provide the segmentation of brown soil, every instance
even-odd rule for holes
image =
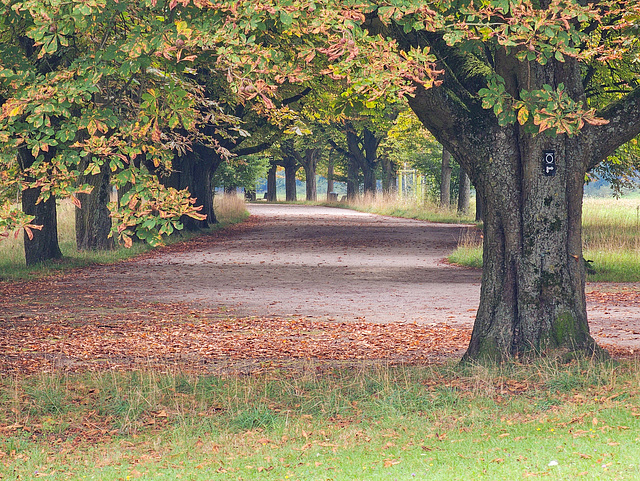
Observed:
[[[0,359],[4,358],[4,370],[27,372],[55,368],[71,370],[138,367],[142,365],[170,365],[198,371],[252,371],[267,366],[284,366],[293,360],[308,359],[327,361],[437,362],[461,356],[468,341],[479,299],[480,271],[449,265],[444,259],[470,227],[399,219],[325,207],[253,204],[249,221],[222,232],[165,248],[124,263],[78,270],[61,277],[34,282],[0,284]],[[588,286],[587,296],[592,335],[616,356],[632,354],[640,348],[640,284],[599,284]]]

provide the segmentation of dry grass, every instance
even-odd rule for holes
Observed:
[[[617,199],[609,198],[586,198],[583,207],[583,231],[584,257],[590,261],[595,273],[590,273],[588,279],[592,281],[613,282],[640,282],[640,198]],[[477,267],[482,267],[482,240],[473,236],[465,236],[460,240],[458,248],[449,258],[451,262],[462,265]]]
[[[379,195],[375,197],[367,196],[361,196],[348,202],[349,207],[359,211],[391,216],[409,218],[420,220],[425,220],[434,222],[457,223],[475,223],[475,199],[472,199],[471,205],[468,212],[463,214],[458,213],[455,208],[444,208],[429,200],[421,201],[414,198],[401,198],[393,196],[383,196]]]

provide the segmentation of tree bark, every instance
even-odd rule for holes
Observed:
[[[22,191],[22,208],[24,213],[35,217],[31,224],[43,226],[41,230],[32,229],[33,239],[24,234],[24,248],[26,265],[31,266],[44,261],[63,258],[58,241],[56,197],[51,195],[46,201],[37,202],[41,191],[40,188],[29,188]],[[35,160],[31,152],[28,148],[23,147],[18,150],[18,161],[22,171],[32,166]],[[51,159],[55,153],[52,148],[46,155]],[[32,180],[27,178],[28,182]]]
[[[267,174],[267,196],[266,200],[270,202],[277,202],[277,178],[276,176],[278,164],[271,160],[271,165],[269,170]]]
[[[347,161],[347,199],[352,200],[356,199],[359,195],[359,169],[358,165],[356,161],[352,156],[348,156]]]
[[[284,167],[285,169],[285,193],[286,201],[290,201],[294,202],[297,201],[296,173],[297,169],[295,165],[291,165],[290,163],[286,163]]]
[[[377,151],[381,138],[376,137],[375,133],[365,127],[362,133],[362,139],[360,139],[354,127],[351,123],[345,123],[345,132],[349,154],[355,161],[363,174],[363,186],[364,194],[374,196],[377,190],[377,185],[375,171],[378,162]]]
[[[458,198],[457,209],[458,213],[463,214],[468,212],[470,204],[470,179],[466,172],[461,167],[459,177],[459,181]]]
[[[316,173],[317,165],[320,159],[321,152],[319,148],[305,149],[305,156],[300,160],[305,171],[306,183],[306,201],[317,201],[317,188]]]
[[[452,169],[450,164],[451,154],[443,147],[442,158],[441,172],[440,193],[440,207],[446,208],[450,208],[451,186],[451,181]]]
[[[286,201],[291,201],[295,202],[297,200],[296,173],[299,167],[298,160],[292,140],[288,139],[281,143],[282,159],[281,164],[285,170],[285,189]]]
[[[573,138],[525,134],[519,125],[498,126],[497,119],[471,102],[465,110],[450,100],[441,88],[430,91],[418,89],[418,94],[409,102],[421,120],[471,175],[483,200],[484,236],[484,262],[480,303],[469,347],[463,359],[499,360],[528,353],[540,354],[551,350],[600,352],[589,332],[584,289],[585,281],[581,237],[582,191],[590,142],[582,136]],[[554,86],[563,81],[579,99],[581,85],[578,70],[570,65],[551,62],[556,68],[550,70],[537,64],[525,65],[503,59],[505,65],[497,64],[503,77],[521,85],[529,82],[532,88],[550,82]],[[557,175],[546,177],[542,170],[545,150],[557,153]]]
[[[382,184],[383,194],[388,197],[395,195],[397,192],[397,174],[396,165],[386,156],[382,161],[382,165],[383,175]]]
[[[476,205],[475,220],[478,221],[482,221],[483,219],[483,199],[478,189],[476,187]]]
[[[186,231],[196,231],[207,228],[217,222],[213,205],[213,193],[212,176],[222,161],[214,150],[201,145],[195,145],[194,150],[173,159],[173,171],[164,181],[164,185],[181,190],[187,188],[196,201],[194,205],[202,207],[200,213],[207,216],[204,220],[194,219],[188,216],[184,216],[180,219]]]
[[[78,194],[78,199],[82,206],[75,209],[75,222],[76,244],[78,250],[109,250],[115,247],[114,237],[109,237],[112,225],[108,204],[110,200],[109,164],[104,162],[99,173],[94,175],[81,176],[80,184],[88,183],[94,188],[90,194]],[[87,167],[83,162],[82,170]]]
[[[334,192],[334,161],[332,153],[332,150],[329,154],[327,169],[327,199],[329,199],[329,194]]]

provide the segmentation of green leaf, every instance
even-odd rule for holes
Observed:
[[[288,12],[284,10],[280,10],[280,20],[286,27],[290,27],[292,25],[293,21],[293,16]]]

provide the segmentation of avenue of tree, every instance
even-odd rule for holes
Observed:
[[[466,359],[494,359],[556,351],[599,353],[587,323],[581,229],[584,179],[594,170],[623,187],[637,171],[637,137],[640,132],[640,1],[518,0],[367,1],[299,0],[270,1],[142,0],[3,0],[0,24],[0,231],[25,230],[25,256],[28,264],[60,256],[55,221],[56,199],[70,197],[78,207],[76,221],[78,248],[110,248],[115,240],[129,246],[135,238],[156,243],[177,229],[200,229],[215,221],[212,196],[215,180],[224,178],[230,188],[240,172],[267,171],[268,197],[273,198],[276,167],[285,168],[288,201],[295,199],[295,176],[303,169],[308,200],[317,198],[316,173],[320,165],[330,180],[346,180],[348,196],[375,194],[377,178],[390,193],[398,166],[408,162],[427,173],[436,164],[442,204],[448,204],[451,165],[459,165],[457,188],[463,195],[472,182],[481,201],[484,224],[484,262],[481,301]],[[118,203],[108,204],[112,185],[118,188]]]

